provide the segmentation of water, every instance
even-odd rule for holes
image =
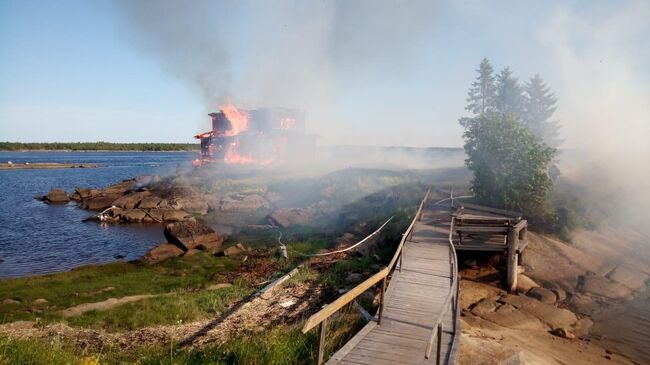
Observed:
[[[82,222],[93,213],[79,209],[75,203],[64,205],[48,205],[33,198],[38,195],[44,195],[53,187],[63,188],[69,193],[76,187],[103,187],[138,175],[155,174],[164,174],[174,171],[181,166],[188,166],[195,153],[187,152],[150,152],[146,153],[130,152],[0,152],[0,162],[11,161],[15,163],[32,162],[49,162],[98,164],[102,167],[85,169],[13,170],[0,170],[0,261],[0,278],[4,278],[64,271],[81,265],[113,261],[122,257],[127,260],[138,258],[156,244],[164,241],[161,225],[101,225],[95,222]]]

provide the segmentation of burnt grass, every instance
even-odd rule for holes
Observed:
[[[152,326],[185,323],[217,317],[248,298],[267,282],[288,272],[300,264],[305,267],[285,285],[307,285],[320,288],[303,316],[313,313],[356,284],[345,281],[351,272],[369,277],[390,261],[401,235],[410,222],[417,206],[428,186],[446,189],[451,185],[460,186],[467,183],[466,169],[395,171],[390,170],[348,169],[312,178],[292,178],[273,176],[254,177],[246,175],[230,178],[198,175],[179,177],[172,183],[199,186],[206,191],[231,192],[273,192],[282,198],[273,207],[304,207],[326,199],[333,209],[307,225],[276,229],[256,229],[247,226],[265,224],[268,210],[250,212],[228,217],[227,223],[238,227],[223,246],[241,242],[252,250],[239,256],[217,256],[204,252],[187,257],[171,258],[153,265],[145,265],[135,261],[81,267],[68,272],[0,281],[0,300],[13,299],[19,303],[0,304],[0,323],[28,320],[43,326],[60,323],[76,328],[118,332]],[[300,332],[301,318],[270,318],[265,330],[234,337],[221,344],[187,348],[172,342],[153,346],[135,347],[126,352],[90,351],[65,341],[54,344],[45,340],[25,340],[0,334],[0,363],[18,364],[29,358],[33,364],[77,363],[81,360],[109,363],[248,363],[282,364],[311,363],[317,348],[316,330],[304,335]],[[373,231],[392,216],[392,220],[382,231],[367,254],[350,253],[313,258],[308,255],[336,248],[342,235],[351,231],[359,239]],[[330,324],[327,353],[332,354],[363,325],[356,311],[346,307]],[[140,294],[153,294],[158,296],[100,312],[92,311],[76,317],[63,318],[56,312],[75,305]],[[224,223],[223,213],[212,212],[200,219],[207,223]],[[277,250],[279,232],[290,253],[288,259],[281,258]],[[230,282],[231,287],[218,290],[206,290],[209,285]],[[372,314],[376,308],[371,300],[360,303]],[[48,303],[37,305],[32,303],[41,297]]]

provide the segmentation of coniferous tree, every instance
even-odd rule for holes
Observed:
[[[522,89],[518,82],[517,78],[513,76],[512,70],[508,67],[506,67],[497,75],[496,96],[496,100],[495,104],[497,112],[503,115],[510,115],[521,120],[523,114],[524,100]]]
[[[525,98],[523,123],[547,145],[556,149],[562,141],[559,137],[559,130],[560,128],[558,120],[550,120],[555,111],[557,99],[539,75],[535,74],[524,86]]]
[[[496,90],[495,83],[494,70],[488,59],[484,58],[481,62],[477,71],[478,75],[468,92],[468,96],[467,100],[468,104],[465,109],[476,115],[494,111],[495,107]]]

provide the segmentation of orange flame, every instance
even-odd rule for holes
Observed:
[[[245,131],[249,128],[249,117],[248,113],[242,110],[238,109],[234,106],[228,100],[228,104],[224,106],[221,106],[221,109],[231,123],[231,129],[223,134],[226,136],[234,136],[239,134]]]

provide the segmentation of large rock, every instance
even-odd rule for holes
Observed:
[[[119,198],[112,203],[117,207],[128,209],[133,209],[139,206],[140,202],[151,194],[149,191],[143,191],[137,192],[130,193]]]
[[[147,213],[142,210],[138,209],[127,209],[129,210],[124,210],[121,214],[121,220],[124,221],[131,223],[140,223],[144,221],[148,216]]]
[[[509,304],[503,304],[495,311],[486,313],[482,318],[486,319],[499,325],[504,327],[516,329],[537,330],[541,330],[545,329],[544,325],[534,316],[515,307]]]
[[[475,315],[483,318],[489,313],[495,312],[495,311],[500,305],[495,301],[487,299],[483,299],[474,305],[471,310],[471,313]]]
[[[64,190],[60,189],[54,188],[45,196],[44,200],[49,203],[59,204],[63,203],[67,203],[69,200],[69,198],[67,194]]]
[[[525,294],[528,296],[535,299],[547,304],[554,304],[557,300],[557,295],[552,291],[548,289],[541,287],[536,287],[531,289]]]
[[[158,262],[171,257],[176,257],[181,255],[185,252],[175,245],[167,243],[163,243],[151,249],[143,256],[141,260],[145,263],[150,264]]]
[[[71,193],[70,199],[74,200],[79,201],[86,199],[90,197],[98,194],[98,191],[93,189],[76,187],[75,191],[72,195]]]
[[[224,256],[229,256],[241,254],[245,252],[246,252],[246,248],[241,243],[237,243],[236,245],[226,248],[223,252]]]
[[[234,193],[228,194],[222,198],[221,202],[220,209],[224,211],[253,211],[261,209],[269,209],[270,205],[268,201],[263,197],[259,195],[255,194],[241,194]]]
[[[632,290],[626,286],[597,275],[583,275],[578,278],[578,291],[585,293],[585,292],[597,295],[611,299],[622,299],[630,297],[632,293]]]
[[[646,274],[642,272],[629,269],[621,266],[617,266],[617,267],[606,275],[607,278],[613,281],[621,284],[631,289],[636,291],[644,289],[646,286],[646,281],[650,278]]]
[[[169,208],[167,201],[155,196],[150,196],[141,200],[141,201],[138,206],[139,208],[144,209]]]
[[[215,232],[212,228],[197,222],[185,221],[168,224],[165,228],[164,234],[168,241],[176,245],[184,251],[202,247],[207,247],[211,249],[220,247],[222,244],[225,238]]]
[[[505,295],[505,291],[502,290],[493,286],[482,283],[464,279],[461,280],[460,297],[460,305],[463,310],[468,308],[484,299],[488,299],[495,300],[501,296]]]
[[[175,200],[170,203],[170,206],[175,209],[181,209],[188,212],[203,215],[207,214],[209,209],[209,205],[202,196],[191,196],[189,197],[183,197]]]
[[[84,209],[96,211],[101,211],[106,209],[112,206],[114,201],[122,195],[101,195],[93,197],[84,199],[81,205],[81,208]]]
[[[568,310],[556,307],[552,305],[546,304],[530,297],[522,296],[509,295],[501,299],[501,301],[510,305],[537,318],[544,323],[551,329],[561,327],[568,328],[578,320],[574,313]]]
[[[517,293],[526,293],[533,288],[540,287],[537,283],[527,276],[522,274],[518,274],[520,275],[517,275],[517,287],[516,289]]]
[[[314,215],[312,211],[308,209],[298,208],[281,208],[276,210],[269,215],[271,222],[280,227],[285,228],[296,225],[306,225],[312,222],[314,218]]]

